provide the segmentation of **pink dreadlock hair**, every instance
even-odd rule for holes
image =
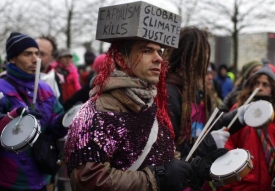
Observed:
[[[99,69],[99,72],[95,80],[93,85],[99,87],[99,90],[95,96],[95,99],[101,94],[103,86],[105,85],[107,79],[115,69],[123,68],[128,70],[130,74],[133,74],[131,68],[129,68],[121,55],[122,54],[126,54],[127,57],[127,52],[123,53],[124,51],[123,50],[127,51],[126,50],[126,46],[131,46],[127,48],[130,49],[129,53],[131,52],[131,48],[137,41],[132,40],[134,41],[120,42],[112,43],[106,54],[106,56],[102,64]],[[158,84],[156,85],[157,89],[157,95],[155,99],[156,104],[158,108],[157,115],[157,117],[160,123],[168,127],[174,138],[174,131],[172,125],[172,124],[168,115],[168,108],[167,101],[168,95],[166,87],[165,77],[167,72],[168,72],[168,61],[162,61],[161,64],[161,71]],[[115,62],[121,62],[120,66]],[[123,47],[125,48],[120,48]]]

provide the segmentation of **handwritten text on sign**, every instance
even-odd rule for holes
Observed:
[[[181,21],[179,16],[175,14],[144,2],[135,2],[132,3],[102,8],[100,8],[98,17],[97,36],[96,34],[97,39],[109,42],[120,39],[135,38],[137,37],[153,41],[162,44],[173,47],[177,47],[179,38],[180,26]]]

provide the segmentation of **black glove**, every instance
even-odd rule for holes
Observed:
[[[190,178],[192,173],[192,169],[189,163],[181,160],[173,159],[165,164],[164,166],[156,166],[158,167],[149,166],[150,169],[155,172],[155,176],[157,181],[158,187],[159,187],[161,191],[181,191],[186,187],[188,186],[188,181]]]
[[[211,153],[204,157],[203,158],[197,157],[192,160],[191,165],[193,172],[192,176],[190,180],[190,187],[194,190],[200,190],[206,180],[211,180],[210,173],[210,169],[213,162],[218,158],[228,152],[228,149],[224,148],[223,148],[212,151]]]
[[[24,113],[22,115],[24,116],[28,114],[27,110],[23,107],[18,107],[16,110],[17,115],[20,116],[23,111],[23,109],[25,109]]]

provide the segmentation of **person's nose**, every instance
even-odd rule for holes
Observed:
[[[35,63],[37,63],[38,59],[40,59],[39,55],[35,54],[33,54],[32,58],[32,62]]]
[[[156,51],[155,50],[154,57],[154,62],[156,62],[160,63],[164,60],[163,59],[160,54]]]
[[[263,89],[263,84],[261,83],[260,82],[257,86],[258,89],[259,87],[259,91],[262,91]]]

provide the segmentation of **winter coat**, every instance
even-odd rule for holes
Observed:
[[[147,167],[142,164],[140,168],[136,171],[128,171],[123,168],[114,168],[115,162],[116,157],[112,155],[109,162],[108,160],[109,156],[107,151],[109,147],[103,146],[105,152],[98,151],[98,154],[100,157],[97,162],[84,162],[72,170],[70,177],[72,188],[74,191],[95,190],[107,191],[112,190],[129,191],[127,190],[136,191],[155,191],[158,189],[156,180],[153,172]],[[102,94],[98,97],[95,103],[95,107],[97,111],[104,112],[110,112],[112,113],[109,114],[113,116],[112,112],[116,113],[135,113],[140,111],[140,107],[132,100],[127,97],[123,92],[118,89],[114,89],[116,90],[109,91]],[[164,138],[159,137],[154,144],[158,145],[160,143],[157,141],[163,142],[160,144],[164,144],[168,145],[170,140],[170,146],[174,145],[172,138],[167,142],[162,140]],[[87,104],[91,104],[93,100],[88,100],[84,105],[83,111],[86,111],[85,107],[90,110]],[[172,157],[169,153],[170,159],[174,158],[174,149],[172,150]],[[152,151],[152,148],[144,161],[148,161],[148,157]],[[164,127],[159,127],[159,132],[158,136],[161,136],[160,130]],[[120,152],[118,151],[122,148],[118,147],[115,152]],[[143,143],[143,139],[139,141],[139,145]],[[101,146],[101,140],[96,144]],[[121,163],[121,166],[125,166],[125,163]],[[140,124],[144,124],[144,122],[140,122]],[[117,142],[117,138],[113,143]],[[112,149],[116,147],[114,144]],[[107,157],[101,157],[106,155],[107,153]],[[165,134],[169,133],[167,130]],[[143,136],[147,135],[145,132]],[[109,132],[112,132],[111,128]],[[128,150],[125,147],[124,150]],[[167,135],[166,137],[171,137]],[[121,132],[123,131],[121,128]]]
[[[8,151],[1,147],[0,148],[0,187],[3,187],[16,190],[38,190],[50,182],[50,175],[40,173],[35,163],[31,146],[25,151],[18,154],[12,151]],[[59,103],[49,85],[40,80],[38,86],[38,90],[36,102],[36,109],[44,116],[39,121],[42,133],[47,129],[51,130],[56,136],[58,138],[64,137],[68,131],[62,127],[58,126],[56,122],[59,116],[63,114],[63,107]],[[27,107],[27,106],[13,85],[12,85],[3,78],[0,78],[0,91],[5,95],[0,101],[0,133],[11,120],[6,113],[10,111],[10,116],[16,118],[18,115],[15,108],[23,107]],[[30,102],[32,104],[34,88],[34,81],[23,81],[7,74],[7,76],[17,84],[20,91],[24,92]],[[15,137],[11,137],[11,139],[16,139],[16,135]]]

